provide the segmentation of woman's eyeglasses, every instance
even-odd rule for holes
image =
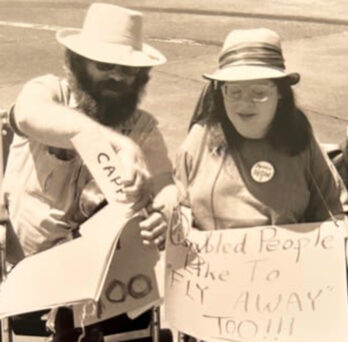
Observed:
[[[99,71],[108,72],[115,70],[123,74],[131,76],[134,76],[138,74],[141,68],[139,67],[134,67],[121,65],[109,63],[99,62],[94,62],[96,66],[96,67]]]
[[[240,100],[245,92],[247,92],[252,101],[256,103],[260,103],[267,102],[275,85],[273,84],[265,85],[267,84],[255,84],[243,86],[229,83],[224,83],[222,86],[222,92],[224,96],[232,100],[236,101]]]

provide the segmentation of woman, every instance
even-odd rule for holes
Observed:
[[[213,73],[204,75],[210,82],[200,99],[190,131],[177,157],[175,176],[182,203],[191,207],[197,229],[206,230],[279,224],[322,221],[347,212],[347,195],[341,180],[314,138],[311,126],[304,114],[296,107],[291,86],[299,81],[299,73],[286,73],[279,36],[270,29],[232,30],[225,40],[219,60],[219,69]]]

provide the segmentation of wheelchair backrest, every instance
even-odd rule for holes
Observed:
[[[1,154],[2,152],[1,159],[1,167],[2,173],[4,172],[6,165],[8,157],[10,145],[11,145],[13,138],[13,132],[9,124],[9,112],[0,110],[0,115],[1,141]],[[12,108],[11,111],[13,110]]]

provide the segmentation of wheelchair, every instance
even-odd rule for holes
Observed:
[[[173,338],[170,329],[160,329],[160,307],[156,306],[134,319],[130,319],[126,314],[122,314],[113,318],[108,319],[99,323],[99,329],[101,329],[103,341],[108,342],[134,341],[139,342],[172,342]],[[39,311],[7,318],[1,319],[1,335],[0,342],[26,342],[31,341],[40,342],[47,341],[50,334],[46,327],[46,320],[49,310]],[[0,141],[0,185],[2,184],[4,172],[10,145],[12,141],[13,134],[8,121],[9,116],[7,111],[0,109],[0,130],[1,134]],[[0,283],[6,279],[6,229],[10,223],[5,206],[4,199],[0,195]],[[72,316],[72,311],[66,308],[61,308],[67,316]],[[69,322],[72,322],[72,317],[69,317]]]

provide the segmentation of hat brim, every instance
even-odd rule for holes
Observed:
[[[293,85],[299,82],[301,76],[297,73],[287,73],[282,70],[277,69],[273,68],[255,65],[243,65],[241,66],[234,66],[220,69],[215,72],[211,74],[204,74],[203,77],[210,80],[222,81],[226,82],[241,81],[253,80],[264,79],[273,79],[286,78],[289,84]]]
[[[129,46],[118,44],[97,41],[84,36],[79,29],[64,29],[57,32],[56,37],[57,41],[65,47],[82,56],[95,61],[107,63],[124,65],[138,67],[150,67],[162,64],[166,62],[166,57],[154,48],[147,44],[143,44],[141,50],[136,50]]]

